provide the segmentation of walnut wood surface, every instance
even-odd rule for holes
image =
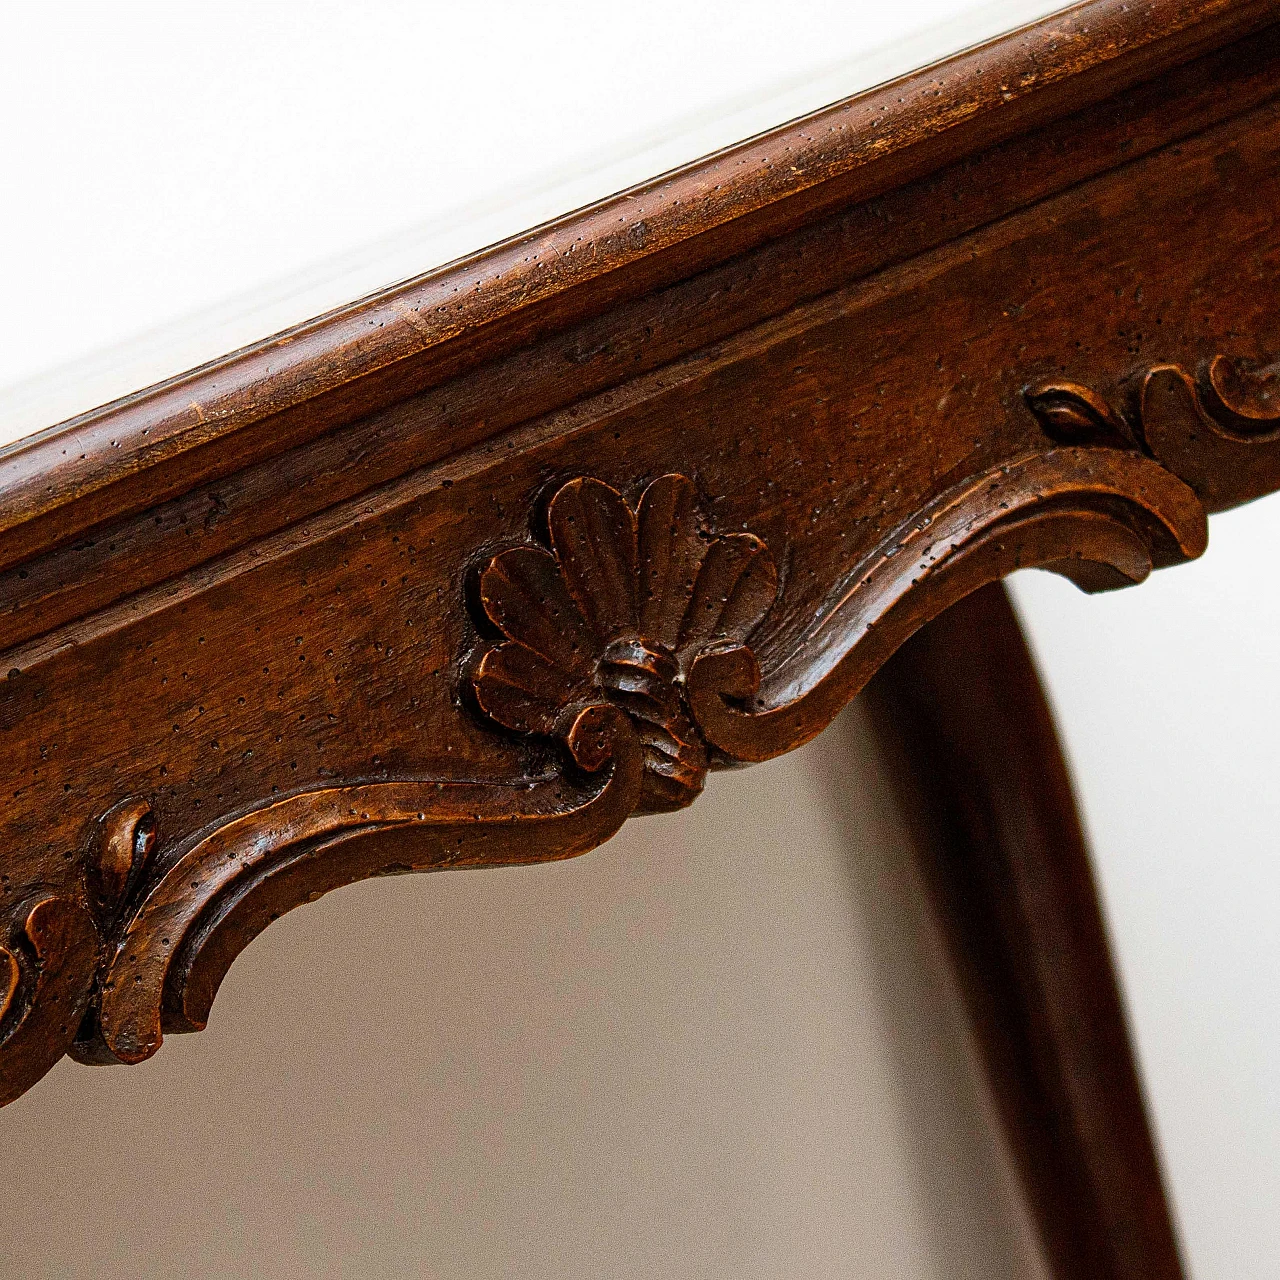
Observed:
[[[1176,1280],[1183,1276],[1071,784],[1030,654],[1002,585],[994,583],[969,596],[908,640],[879,672],[870,689],[875,717],[917,818],[925,872],[947,932],[987,1068],[1055,1276],[1099,1280]]]
[[[0,452],[0,491],[16,499],[0,508],[0,530],[25,532],[5,539],[4,550],[27,553],[95,523],[189,490],[195,480],[224,475],[322,431],[392,404],[611,305],[692,276],[836,208],[864,201],[958,157],[1074,110],[1276,20],[1276,0],[1093,0],[703,161],[407,285],[353,306],[103,411],[83,415],[57,435]]]
[[[1125,586],[1204,551],[1208,513],[1280,487],[1275,361],[1280,349],[1280,3],[1096,0],[0,453],[0,1102],[17,1097],[67,1050],[85,1062],[139,1061],[169,1033],[200,1028],[233,957],[281,912],[363,876],[569,857],[605,840],[631,812],[688,804],[710,768],[768,758],[813,737],[931,618],[1014,569],[1040,564],[1092,591]],[[1093,950],[1091,1026],[1069,1034],[1050,1016],[1062,994],[1042,975],[982,973],[1017,996],[1022,1101],[1052,1119],[1040,1204],[1084,1187],[1060,1232],[1129,1276],[1111,1208],[1128,1194],[1115,1169],[1134,1158],[1134,1196],[1157,1186],[1104,950]],[[1162,1202],[1137,1200],[1131,1224],[1162,1274],[1176,1274]],[[1113,1103],[1070,1092],[1098,1043],[1122,1055]],[[1018,922],[1017,961],[1048,945],[1061,923],[1044,902]],[[1040,736],[1041,813],[1064,803]],[[1088,1125],[1114,1117],[1113,1148]],[[946,706],[978,695],[959,677]]]
[[[214,395],[234,385],[247,355],[58,432],[0,452],[0,646],[9,647],[243,548],[393,481],[413,467],[443,467],[484,449],[505,448],[523,427],[556,431],[575,425],[573,407],[600,395],[620,396],[642,376],[680,369],[689,359],[835,290],[913,260],[1059,192],[1275,97],[1275,33],[1265,32],[1020,135],[1002,103],[979,114],[1005,121],[1012,136],[984,150],[970,151],[950,128],[941,166],[903,185],[874,163],[872,146],[856,171],[874,198],[844,204],[832,193],[833,210],[744,252],[683,263],[659,247],[643,259],[663,280],[641,280],[625,295],[599,284],[590,316],[567,312],[486,359],[497,321],[450,348],[472,364],[429,373],[440,350],[430,343],[421,354],[424,382],[383,403],[364,374],[321,392],[352,357],[352,335],[341,315],[270,345],[272,375],[242,416]],[[875,143],[901,110],[945,103],[968,82],[955,75],[922,75],[843,105],[812,141],[837,148],[858,120]],[[160,428],[151,417],[162,402],[181,415],[201,414],[217,438],[168,460],[146,453]],[[574,218],[554,232],[550,250],[529,252],[532,271],[568,271],[565,262],[610,261],[581,247],[592,245],[590,228]],[[310,443],[298,443],[270,406],[303,349],[315,357],[302,376]],[[486,285],[463,265],[427,281],[477,307]],[[361,343],[391,342],[409,323],[393,309],[368,317]],[[1103,299],[1098,320],[1155,326],[1153,308]],[[681,177],[691,187],[680,207],[700,207],[697,184],[717,186],[725,161]],[[1027,57],[1028,35],[990,47],[990,67]],[[1064,47],[1052,25],[1035,47],[1037,65],[1054,66]],[[628,211],[669,191],[666,182],[623,202]],[[775,137],[780,147],[799,147],[795,125]],[[1121,342],[1104,374],[1131,361]],[[1232,200],[1231,181],[1212,175],[1224,203]],[[1081,93],[1076,77],[1068,75],[1055,93]],[[1215,338],[1230,330],[1230,317],[1217,316]],[[1150,32],[1139,26],[1132,39],[1143,50]],[[680,242],[682,254],[704,245],[697,237]],[[1048,356],[1036,376],[1059,372]],[[1173,22],[1159,5],[1161,30]],[[1218,16],[1243,21],[1235,7]]]

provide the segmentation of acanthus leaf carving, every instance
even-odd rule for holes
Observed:
[[[87,1062],[95,1058],[77,1052],[76,1039],[84,1034],[106,941],[129,893],[136,887],[155,838],[149,803],[131,796],[111,808],[95,825],[81,864],[84,882],[56,891],[38,890],[11,913],[7,937],[0,944],[0,1106],[12,1101],[37,1081],[67,1052]]]
[[[1069,382],[1046,381],[1026,390],[1026,400],[1048,436],[1060,443],[1078,445],[1110,442],[1125,447],[1137,447],[1138,443],[1127,421],[1103,399],[1084,386]]]
[[[1049,437],[1061,440],[1070,429],[1097,442],[1111,442],[1148,453],[1189,485],[1211,513],[1247,502],[1280,488],[1280,364],[1249,366],[1219,354],[1208,361],[1198,379],[1176,364],[1152,364],[1140,374],[1134,406],[1128,418],[1091,389],[1077,382],[1053,380],[1034,384],[1024,394],[1029,407]]]
[[[644,746],[645,772],[640,809],[661,812],[688,805],[702,789],[708,769],[707,745],[688,709],[684,684],[697,656],[712,647],[742,647],[773,604],[779,586],[775,562],[765,542],[749,533],[713,534],[699,518],[696,489],[690,479],[673,473],[652,481],[633,510],[617,490],[598,480],[582,477],[560,486],[547,508],[549,549],[523,545],[496,554],[480,574],[479,597],[485,616],[504,638],[482,653],[471,680],[477,704],[490,719],[516,733],[560,737],[573,714],[586,705],[613,704],[630,716]]]
[[[98,914],[105,921],[110,921],[119,913],[130,893],[137,887],[156,840],[156,827],[150,803],[142,797],[128,797],[111,808],[96,824],[86,869],[90,893]]]
[[[93,979],[100,955],[100,936],[94,920],[83,900],[58,894],[40,892],[14,912],[5,945],[0,944],[0,1106],[14,1100],[48,1071],[66,1052],[76,1035],[90,999]]]

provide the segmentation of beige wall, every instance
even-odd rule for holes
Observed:
[[[812,746],[780,762],[714,778],[707,794],[685,814],[636,821],[608,846],[578,861],[536,868],[394,879],[346,889],[277,923],[233,967],[204,1034],[170,1038],[157,1058],[137,1069],[88,1069],[66,1062],[0,1117],[0,1265],[10,1277],[529,1276],[1028,1278],[1043,1276],[900,825],[861,719],[854,711]]]

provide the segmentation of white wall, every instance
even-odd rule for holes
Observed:
[[[215,5],[149,0],[46,0],[4,6],[0,38],[0,282],[0,445],[322,313],[1060,7],[1060,0],[915,0],[908,6],[856,0],[650,0],[640,9],[585,0],[225,0]]]
[[[1160,572],[1138,588],[1090,598],[1048,573],[1023,573],[1014,580],[1015,594],[1054,703],[1080,793],[1158,1132],[1193,1273],[1200,1280],[1265,1280],[1280,1275],[1280,597],[1274,554],[1280,543],[1280,499],[1270,499],[1212,519],[1209,552],[1197,563]]]
[[[218,1280],[343,1276],[354,1280],[633,1277],[691,1280],[865,1277],[869,1280],[1046,1280],[901,823],[862,719],[854,710],[809,748],[767,766],[716,776],[696,806],[679,814],[639,820],[585,859],[539,867],[394,878],[345,889],[279,920],[234,964],[204,1033],[169,1038],[155,1058],[136,1068],[84,1068],[67,1060],[0,1116],[0,1275],[28,1280]]]

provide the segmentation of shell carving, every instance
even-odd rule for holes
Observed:
[[[704,787],[709,753],[685,702],[684,681],[696,655],[713,646],[742,646],[772,605],[777,592],[777,570],[766,543],[748,532],[714,536],[699,518],[695,487],[686,476],[671,474],[651,482],[634,510],[614,488],[590,477],[572,480],[554,493],[547,515],[550,549],[526,545],[500,552],[483,568],[478,589],[482,610],[506,640],[485,651],[472,677],[477,704],[492,720],[518,733],[563,738],[581,708],[610,702],[628,713],[642,741],[646,766],[641,810],[665,811],[687,806]]]

